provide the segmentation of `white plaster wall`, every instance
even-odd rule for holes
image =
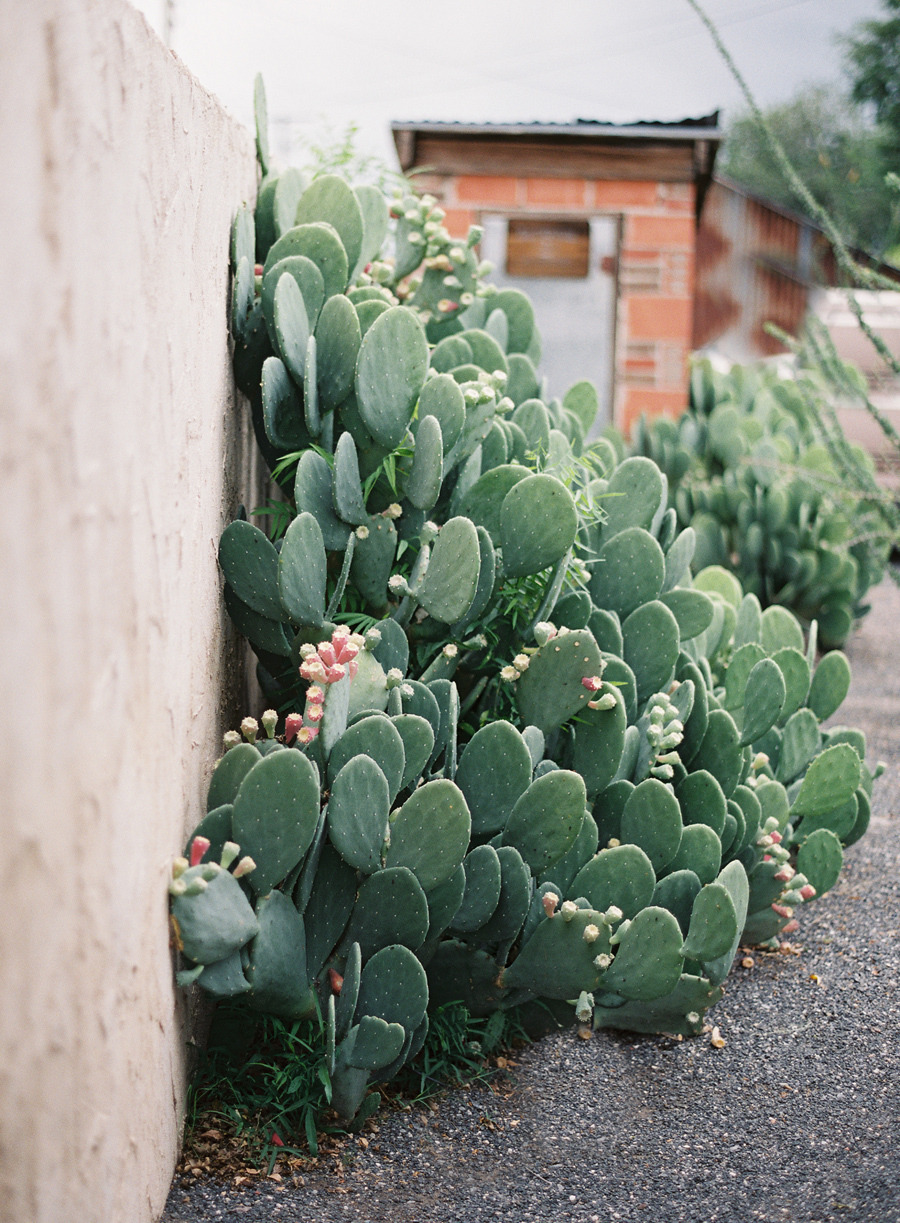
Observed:
[[[0,695],[0,896],[0,1219],[20,1223],[145,1223],[162,1209],[177,1148],[184,1080],[185,1018],[173,987],[165,902],[168,865],[199,814],[222,727],[238,712],[224,698],[236,654],[221,612],[215,545],[251,465],[234,403],[226,334],[228,228],[236,205],[256,191],[251,139],[165,48],[125,0],[0,0]]]

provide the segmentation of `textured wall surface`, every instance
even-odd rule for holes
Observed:
[[[0,875],[4,904],[0,943],[0,1218],[18,1223],[145,1223],[161,1211],[176,1152],[182,1095],[185,1017],[173,989],[166,911],[168,865],[199,813],[224,721],[234,722],[225,680],[237,669],[221,609],[215,545],[251,469],[233,400],[226,332],[228,230],[235,207],[256,191],[252,142],[122,0],[9,0],[0,6],[0,260],[5,306],[0,336],[0,458],[4,499],[0,532],[0,672],[6,725],[0,750]]]

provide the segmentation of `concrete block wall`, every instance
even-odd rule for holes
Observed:
[[[173,987],[165,889],[171,860],[202,811],[206,781],[224,729],[241,713],[236,648],[222,612],[216,553],[217,537],[254,478],[252,452],[235,403],[226,330],[229,226],[236,206],[256,194],[252,139],[186,71],[124,0],[30,0],[0,5],[0,255],[6,306],[0,336],[0,450],[4,491],[0,541],[0,677],[5,727],[0,748],[0,874],[5,909],[0,941],[0,1219],[17,1223],[151,1223],[162,1209],[178,1146],[185,1077],[186,1017]]]
[[[678,415],[687,402],[687,360],[692,348],[693,306],[696,237],[694,184],[690,183],[475,175],[422,175],[416,177],[422,189],[436,194],[447,214],[446,223],[453,233],[463,233],[486,214],[502,212],[509,216],[546,215],[590,217],[616,215],[622,217],[622,238],[618,263],[618,299],[615,346],[614,422],[627,432],[641,413]]]

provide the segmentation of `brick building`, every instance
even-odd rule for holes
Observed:
[[[541,370],[548,375],[549,394],[562,395],[570,383],[587,376],[598,382],[604,418],[627,430],[639,414],[676,413],[686,404],[687,360],[693,344],[697,225],[721,135],[717,114],[673,123],[640,123],[622,126],[583,121],[572,124],[471,125],[455,123],[396,123],[391,125],[402,169],[414,173],[418,188],[436,195],[446,212],[450,229],[462,232],[473,222],[485,226],[483,254],[495,263],[495,282],[520,285],[534,298],[546,348]]]

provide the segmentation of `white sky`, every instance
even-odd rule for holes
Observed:
[[[324,140],[357,123],[359,150],[395,164],[389,130],[390,120],[542,121],[668,119],[742,109],[738,90],[687,0],[397,0],[168,0],[172,47],[192,71],[243,123],[252,123],[252,84],[257,71],[264,72],[273,146],[284,156],[295,139]],[[838,80],[842,56],[834,37],[863,19],[883,16],[879,0],[706,0],[706,6],[761,105],[787,100],[803,82]],[[167,0],[135,0],[162,34]]]

